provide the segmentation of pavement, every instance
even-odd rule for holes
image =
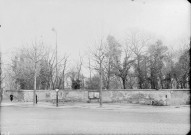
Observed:
[[[0,106],[9,106],[26,107],[40,108],[44,108],[67,109],[77,108],[88,109],[107,110],[118,111],[132,111],[134,110],[142,112],[168,112],[168,111],[170,112],[185,111],[185,110],[190,111],[190,105],[168,106],[158,106],[146,105],[134,104],[116,103],[103,103],[101,108],[99,104],[100,103],[70,103],[72,102],[66,103],[59,103],[57,108],[56,104],[55,104],[48,102],[38,102],[34,107],[32,102],[2,102]]]

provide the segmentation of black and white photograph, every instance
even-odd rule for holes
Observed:
[[[190,131],[190,56],[191,34],[191,3],[187,0],[0,0],[0,135],[187,135]]]

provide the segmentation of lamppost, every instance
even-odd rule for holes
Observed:
[[[52,27],[52,31],[55,32],[56,36],[56,82],[55,80],[56,84],[55,86],[57,87],[57,31],[53,28]]]
[[[59,89],[55,89],[56,93],[56,107],[58,107],[58,95]]]

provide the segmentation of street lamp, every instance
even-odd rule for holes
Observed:
[[[57,85],[57,73],[58,75],[57,70],[57,32],[55,28],[52,28],[52,31],[55,32],[56,36],[56,87]]]
[[[55,89],[56,93],[56,107],[58,107],[58,95],[59,89]]]

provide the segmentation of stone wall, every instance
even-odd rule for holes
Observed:
[[[152,104],[152,101],[159,101],[163,102],[169,99],[170,99],[170,95],[169,91],[134,91],[130,90],[132,91],[107,91],[109,92],[104,91],[103,94],[103,101],[106,102],[118,102],[133,103],[150,104]]]
[[[161,89],[163,90],[141,89],[137,90],[133,89],[129,89],[127,90],[103,90],[103,103],[132,103],[143,104],[164,105],[181,105],[190,104],[190,90],[188,89]],[[58,94],[58,99],[59,97],[60,102],[86,102],[89,100],[88,97],[88,91],[86,90],[60,90]],[[33,90],[22,90],[18,91],[12,90],[6,90],[3,95],[7,95],[7,97],[11,94],[15,95],[14,96],[14,100],[18,101],[31,102],[33,99]],[[38,97],[38,101],[42,101],[51,102],[55,100],[56,98],[56,92],[53,90],[37,90],[36,93]]]
[[[169,101],[171,105],[175,105],[178,104],[182,105],[186,104],[190,104],[190,90],[184,91],[178,90],[174,90],[176,91],[171,91],[171,97],[170,101]]]

